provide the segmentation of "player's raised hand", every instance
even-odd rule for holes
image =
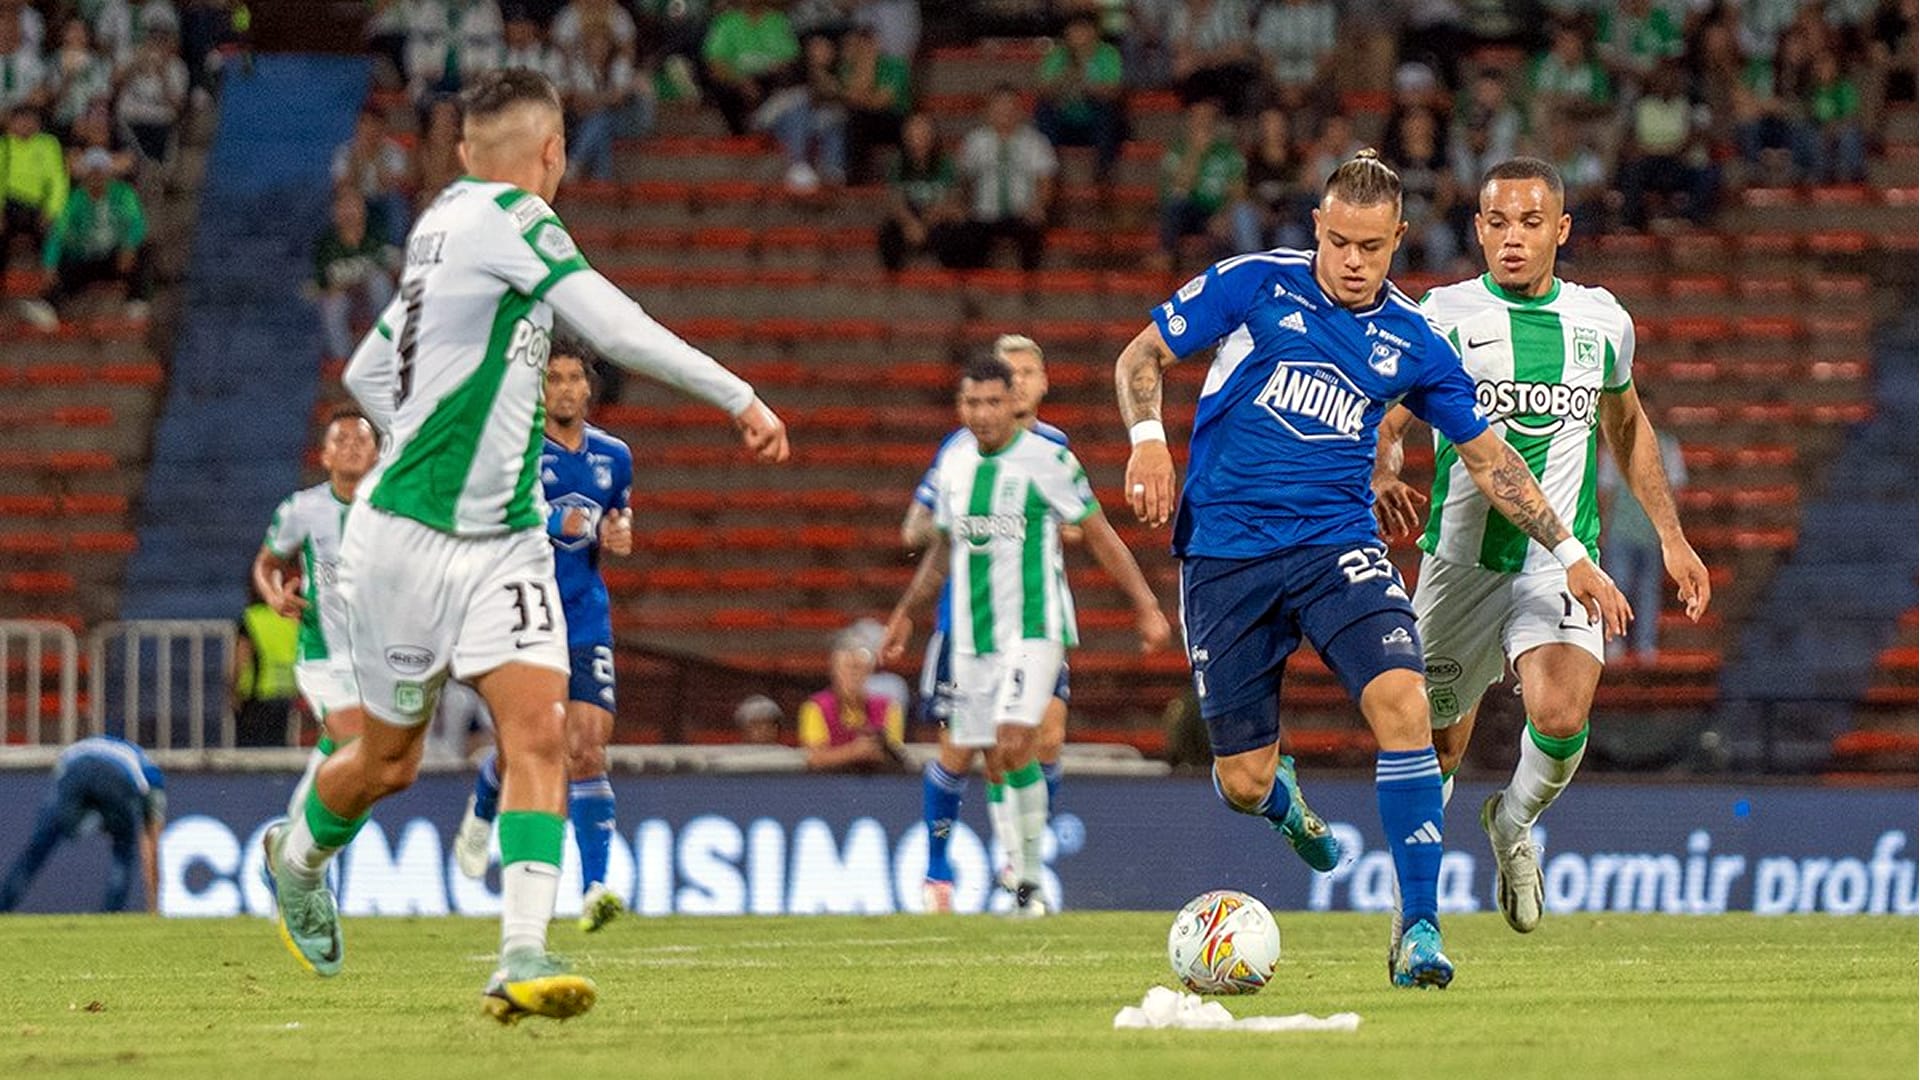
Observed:
[[[1420,529],[1420,514],[1427,502],[1427,497],[1397,477],[1387,477],[1376,475],[1372,484],[1375,500],[1374,510],[1383,538],[1389,541],[1416,534]]]
[[[883,664],[891,664],[899,660],[904,654],[912,636],[913,623],[911,618],[897,611],[890,615],[885,626],[880,652],[880,659]]]
[[[1165,525],[1173,512],[1175,496],[1174,466],[1170,450],[1165,441],[1149,440],[1134,445],[1125,472],[1125,483],[1129,505],[1140,521],[1154,527]]]
[[[1171,639],[1171,630],[1168,620],[1157,604],[1151,607],[1141,609],[1137,612],[1136,625],[1140,640],[1141,653],[1146,654],[1156,652],[1166,647]]]
[[[263,591],[263,598],[269,607],[282,616],[289,619],[299,619],[308,605],[301,593],[301,577],[297,574],[269,573],[266,577],[267,588]]]
[[[1690,621],[1698,622],[1710,604],[1712,590],[1708,570],[1690,544],[1682,540],[1676,547],[1663,549],[1663,559],[1667,571],[1679,585],[1677,595],[1685,606],[1685,612]]]
[[[733,419],[747,449],[763,463],[777,463],[787,461],[789,450],[786,426],[758,396]]]
[[[1590,623],[1603,623],[1605,638],[1623,637],[1634,616],[1630,605],[1609,576],[1589,559],[1578,562],[1566,571],[1568,592],[1587,610]]]
[[[611,510],[602,518],[599,536],[599,544],[604,551],[619,556],[627,556],[633,552],[632,518],[630,509]]]

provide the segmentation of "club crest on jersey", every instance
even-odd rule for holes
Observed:
[[[1374,345],[1368,360],[1369,367],[1383,377],[1391,378],[1397,375],[1402,351],[1394,346],[1381,342]]]
[[[563,523],[568,514],[577,510],[585,516],[586,528],[582,535],[574,536],[561,535],[557,533],[550,535],[556,549],[571,551],[583,549],[596,542],[603,510],[602,506],[586,495],[578,492],[567,492],[549,499],[549,512],[559,516]]]
[[[1255,401],[1302,441],[1360,440],[1364,426],[1364,416],[1369,400],[1336,365],[1322,362],[1284,362],[1279,364]]]
[[[1602,361],[1602,345],[1599,332],[1596,328],[1588,326],[1575,326],[1574,331],[1574,347],[1573,362],[1576,367],[1589,370],[1600,368]]]

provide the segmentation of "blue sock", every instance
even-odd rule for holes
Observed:
[[[573,780],[569,786],[569,816],[574,828],[575,842],[581,859],[581,880],[583,891],[594,884],[605,882],[610,844],[615,827],[615,794],[605,773],[592,777]]]
[[[1436,885],[1444,849],[1442,831],[1442,779],[1435,752],[1431,747],[1415,751],[1379,751],[1376,766],[1376,791],[1380,815],[1398,877],[1402,898],[1402,913],[1407,926],[1424,919],[1438,926]]]
[[[1277,825],[1283,825],[1292,811],[1292,793],[1284,777],[1277,772],[1267,795],[1254,807],[1243,807],[1229,800],[1221,787],[1217,770],[1210,771],[1216,794],[1224,804],[1236,812],[1265,818]]]
[[[497,751],[489,750],[480,765],[474,786],[475,814],[481,821],[492,822],[497,815],[500,790]]]
[[[1049,814],[1057,812],[1059,790],[1062,774],[1061,764],[1057,761],[1052,763],[1042,763],[1041,768],[1044,781],[1047,786]]]
[[[964,776],[957,776],[944,769],[938,760],[928,762],[923,774],[923,817],[928,833],[928,863],[926,877],[930,880],[951,882],[955,876],[947,854],[953,825],[958,818],[966,781]]]

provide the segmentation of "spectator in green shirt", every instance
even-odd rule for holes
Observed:
[[[1179,139],[1171,143],[1163,159],[1160,199],[1160,264],[1172,266],[1182,237],[1192,235],[1224,235],[1226,220],[1222,210],[1242,198],[1246,165],[1240,150],[1219,126],[1220,104],[1205,98],[1187,107],[1184,131]]]
[[[1532,61],[1528,76],[1532,111],[1530,119],[1534,133],[1544,132],[1562,122],[1576,122],[1597,117],[1610,109],[1613,98],[1612,86],[1605,69],[1592,56],[1584,27],[1574,22],[1562,22],[1553,27],[1550,48]]]
[[[911,76],[907,61],[881,52],[873,27],[856,24],[841,42],[841,75],[844,101],[847,112],[846,133],[849,182],[857,184],[870,182],[874,176],[872,164],[877,149],[900,145],[902,123],[912,106]]]
[[[963,218],[954,163],[941,144],[930,116],[916,112],[903,121],[900,153],[889,174],[889,214],[879,228],[878,242],[882,263],[892,273],[903,268],[909,256],[917,250],[931,250],[947,265]]]
[[[0,140],[0,185],[4,190],[4,209],[0,211],[0,269],[9,261],[16,238],[26,237],[36,250],[42,246],[50,226],[60,215],[68,199],[69,183],[61,146],[55,137],[42,131],[39,111],[30,105],[16,105],[9,114],[4,138]]]
[[[1807,179],[1815,183],[1863,183],[1866,178],[1865,139],[1861,121],[1862,101],[1858,85],[1850,74],[1842,71],[1837,54],[1830,48],[1822,48],[1813,56],[1805,115],[1796,132],[1796,158]]]
[[[1066,25],[1062,40],[1054,44],[1041,62],[1039,95],[1034,125],[1056,146],[1094,147],[1099,180],[1106,181],[1119,154],[1125,126],[1122,104],[1122,57],[1117,48],[1099,38],[1097,21],[1091,12],[1076,14]]]
[[[702,50],[713,98],[733,135],[743,135],[753,128],[752,117],[774,91],[795,83],[801,46],[784,12],[770,0],[745,0],[742,6],[722,13],[711,22]]]
[[[123,288],[129,318],[144,318],[150,289],[146,241],[147,223],[136,192],[127,182],[113,178],[112,155],[96,148],[83,155],[78,172],[79,186],[73,190],[47,236],[43,251],[43,267],[47,284],[45,299],[33,305],[29,319],[42,327],[57,326],[57,307],[79,290],[97,282],[115,282]]]
[[[393,292],[392,274],[397,252],[369,229],[366,204],[351,187],[340,185],[334,192],[331,227],[317,239],[314,256],[314,297],[321,314],[328,357],[349,357],[357,341],[350,327],[356,316],[362,325],[370,324],[390,302]]]

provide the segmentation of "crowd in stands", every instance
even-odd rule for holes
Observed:
[[[1453,269],[1470,249],[1471,190],[1486,165],[1524,150],[1550,158],[1566,173],[1582,231],[1705,224],[1729,186],[1862,182],[1884,100],[1913,98],[1915,6],[1912,0],[1532,0],[1472,5],[1441,0],[1365,5],[1337,0],[1088,0],[1084,4],[995,0],[992,13],[1056,32],[1031,78],[990,93],[977,124],[951,145],[914,109],[922,8],[912,0],[376,0],[371,36],[424,113],[430,153],[443,97],[474,72],[509,62],[547,70],[568,96],[575,177],[613,180],[613,139],[646,135],[661,101],[706,102],[736,135],[766,135],[786,158],[786,188],[801,197],[884,179],[891,191],[878,245],[890,269],[923,255],[956,270],[987,265],[1001,248],[1019,267],[1041,266],[1060,170],[1056,148],[1090,147],[1097,190],[1107,192],[1130,132],[1128,97],[1143,90],[1174,91],[1187,115],[1159,158],[1159,265],[1236,248],[1299,243],[1319,178],[1362,145],[1377,144],[1407,182],[1408,266]],[[1348,113],[1348,91],[1392,88],[1386,117]],[[438,177],[421,161],[418,188],[433,191]]]
[[[0,213],[0,269],[22,260],[33,267],[35,294],[20,301],[19,315],[43,329],[57,328],[62,307],[89,284],[107,283],[123,298],[129,318],[143,318],[152,286],[144,192],[156,190],[175,156],[182,120],[208,99],[224,59],[245,34],[244,7],[231,0],[0,0],[0,111],[7,125],[0,141],[0,188],[4,188],[4,209]]]

